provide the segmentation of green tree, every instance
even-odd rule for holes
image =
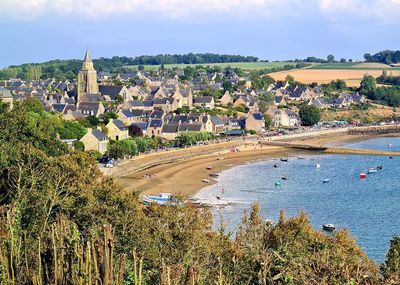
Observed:
[[[332,55],[328,55],[327,57],[327,61],[330,63],[334,62],[335,61],[335,57]]]
[[[110,120],[111,119],[118,119],[118,116],[116,112],[111,110],[107,112],[106,112],[104,116],[104,121],[106,125]]]
[[[225,81],[227,80],[223,81],[222,86],[224,90],[225,93],[225,91],[229,91],[233,90],[233,87],[231,82],[229,81]]]
[[[302,124],[306,126],[312,126],[316,124],[320,121],[321,117],[321,113],[319,109],[316,107],[312,105],[305,105],[305,104],[300,107],[299,115],[302,121]]]
[[[295,78],[291,75],[287,75],[285,81],[289,83],[288,84],[292,86],[296,85],[296,83]]]
[[[377,86],[376,88],[376,80],[373,76],[369,75],[365,75],[360,84],[359,92],[364,95],[365,95],[369,98],[375,100]]]
[[[272,119],[271,115],[267,114],[264,114],[265,124],[266,129],[270,129],[272,127],[273,123],[273,117]]]

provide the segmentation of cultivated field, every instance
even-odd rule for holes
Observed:
[[[229,66],[233,68],[240,68],[246,70],[259,70],[264,69],[281,68],[287,65],[292,65],[296,66],[297,62],[233,62],[231,63],[221,63],[199,64],[165,64],[164,67],[170,69],[176,67],[180,68],[184,68],[188,66],[192,66],[192,67],[200,65],[205,66],[203,67],[210,66],[219,66],[224,68]],[[159,69],[160,65],[144,65],[145,70]],[[129,66],[124,66],[127,68],[137,69],[138,65],[131,65]],[[317,63],[310,63],[314,65],[317,65]]]
[[[276,80],[285,80],[286,76],[289,75],[293,76],[295,80],[306,84],[310,84],[314,82],[320,83],[328,83],[333,80],[340,79],[345,80],[347,85],[351,87],[358,87],[364,75],[371,75],[378,78],[382,73],[382,69],[367,69],[369,68],[361,69],[356,68],[340,69],[317,69],[315,67],[308,69],[292,70],[273,73],[269,74],[271,76]],[[393,76],[400,76],[400,69],[388,68]]]
[[[315,65],[310,69],[349,69],[353,70],[357,69],[364,70],[366,69],[371,70],[384,70],[382,69],[393,70],[398,69],[398,67],[393,67],[389,65],[381,63],[377,63],[357,62],[349,62],[345,63],[328,63]]]

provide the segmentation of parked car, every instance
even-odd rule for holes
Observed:
[[[114,166],[115,165],[111,162],[107,162],[109,163],[105,164],[105,167],[108,168],[113,168]]]
[[[112,158],[108,156],[103,156],[98,159],[99,163],[108,163],[111,159],[112,161]]]

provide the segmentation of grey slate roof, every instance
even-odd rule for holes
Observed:
[[[263,115],[261,113],[257,112],[258,113],[253,113],[252,115],[255,120],[264,120]]]
[[[127,130],[127,128],[123,123],[123,122],[117,119],[112,121],[114,122],[113,123],[117,126],[119,130],[123,131]]]
[[[177,133],[178,131],[178,129],[179,125],[177,124],[164,124],[162,128],[162,133]]]
[[[100,141],[108,140],[107,139],[107,137],[102,131],[95,129],[93,131],[92,129],[92,134]]]
[[[161,119],[151,119],[149,122],[148,127],[162,127],[163,123]]]
[[[121,111],[125,117],[130,118],[134,117],[133,113],[132,112],[132,111],[124,109],[125,110],[121,110]],[[141,109],[140,111],[142,111]]]
[[[180,123],[178,130],[179,132],[184,131],[201,131],[202,125],[203,124],[194,124],[186,123],[182,123],[181,125]]]
[[[204,96],[202,97],[196,97],[194,98],[194,102],[192,103],[196,104],[200,104],[211,103],[213,98],[214,97],[208,96]]]
[[[63,112],[66,106],[66,104],[65,104],[56,103],[52,105],[55,111],[61,113]]]
[[[104,97],[104,95],[111,96],[109,97],[113,100],[117,99],[116,98],[119,94],[120,93],[123,86],[115,86],[111,85],[107,86],[108,85],[100,85],[99,87],[99,91]]]

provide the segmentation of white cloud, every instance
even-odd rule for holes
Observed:
[[[354,16],[365,19],[373,20],[377,20],[384,23],[389,22],[395,21],[399,19],[400,7],[400,0],[320,0],[320,8],[327,16],[331,16],[335,18],[339,18],[343,16]]]
[[[194,19],[198,17],[206,17],[201,20],[214,19],[227,16],[245,18],[263,17],[267,19],[286,16],[313,17],[313,13],[323,12],[326,18],[336,19],[347,16],[384,21],[390,21],[397,18],[400,12],[400,0],[0,0],[0,14],[6,15],[23,19],[30,19],[55,13],[59,15],[73,15],[89,17],[99,19],[104,16],[113,15],[126,15],[139,16],[151,13],[155,16],[160,16],[178,19]]]
[[[59,14],[73,14],[87,16],[96,18],[107,15],[120,14],[138,14],[151,12],[172,18],[189,17],[197,15],[225,15],[242,16],[267,15],[272,16],[276,14],[282,15],[283,14],[295,13],[295,7],[306,0],[0,0],[0,10],[11,16],[22,18],[33,18],[55,12]]]

